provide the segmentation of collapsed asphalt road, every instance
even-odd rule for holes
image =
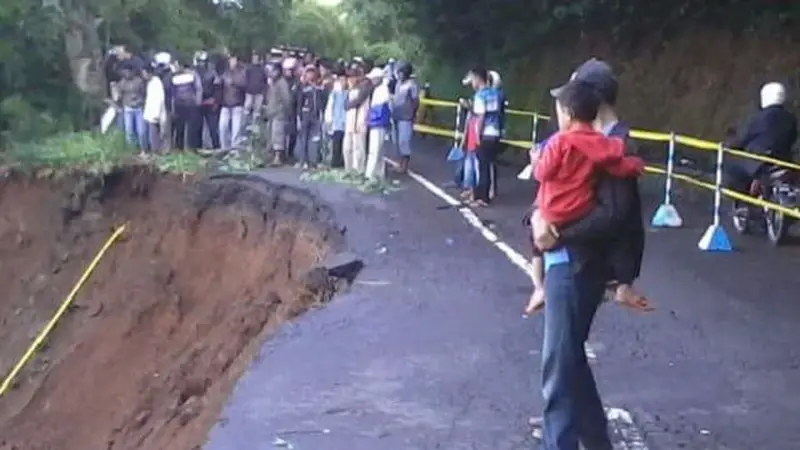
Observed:
[[[530,290],[529,278],[454,209],[415,180],[403,180],[403,190],[382,198],[365,195],[343,186],[319,185],[312,188],[335,207],[340,222],[347,224],[348,244],[367,264],[352,289],[323,310],[307,313],[264,345],[261,355],[241,381],[206,446],[208,450],[270,449],[290,445],[295,449],[346,450],[478,449],[497,450],[535,448],[527,421],[539,411],[539,349],[541,342],[541,317],[523,319],[520,314]],[[698,251],[697,242],[711,219],[709,206],[677,201],[686,223],[683,229],[654,231],[649,235],[641,287],[655,300],[658,311],[642,316],[608,305],[600,313],[588,347],[606,405],[631,413],[636,426],[626,430],[616,419],[620,448],[664,450],[683,449],[800,449],[800,397],[791,381],[800,379],[800,351],[795,344],[800,307],[796,301],[800,278],[794,272],[800,259],[800,248],[771,249],[760,239],[734,240],[741,251],[730,254],[709,254]],[[526,255],[526,239],[519,220],[532,193],[509,169],[503,172],[498,205],[478,214],[497,236],[518,252]],[[452,175],[444,160],[446,144],[426,141],[414,160],[416,172],[437,186],[447,183]],[[297,176],[293,172],[266,172],[264,176],[287,181]],[[658,201],[653,195],[646,210],[652,213]]]

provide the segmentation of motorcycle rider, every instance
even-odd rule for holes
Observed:
[[[784,85],[777,82],[771,82],[764,85],[760,92],[760,108],[748,121],[736,138],[727,143],[730,148],[744,150],[750,153],[788,162],[792,161],[792,147],[797,138],[798,133],[796,116],[785,107],[787,93]],[[723,166],[726,177],[726,187],[744,194],[748,194],[753,181],[762,176],[772,166],[757,160],[737,157],[732,157],[730,162]],[[745,211],[736,211],[737,214]]]
[[[221,84],[221,79],[215,67],[211,64],[209,56],[206,51],[200,51],[195,54],[194,63],[195,70],[200,79],[202,87],[202,99],[199,114],[200,125],[196,128],[200,134],[198,142],[202,142],[202,136],[204,125],[208,132],[211,143],[212,149],[220,149],[219,126],[219,105],[217,101],[218,94]]]

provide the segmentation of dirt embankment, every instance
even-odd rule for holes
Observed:
[[[689,28],[672,37],[656,37],[658,30],[654,30],[653,37],[620,49],[610,37],[597,33],[588,33],[578,41],[563,45],[548,41],[545,50],[536,52],[515,74],[514,83],[518,79],[528,86],[532,98],[525,99],[532,105],[549,105],[546,88],[563,83],[578,64],[589,57],[596,56],[609,60],[618,72],[621,85],[620,107],[626,118],[637,127],[665,131],[671,130],[714,140],[723,138],[726,127],[740,124],[747,113],[757,106],[759,89],[765,82],[778,81],[787,83],[793,92],[793,105],[800,114],[800,85],[798,75],[800,64],[800,43],[778,36],[766,38],[744,31],[737,33],[716,29]],[[511,104],[520,104],[511,99]]]
[[[305,273],[342,242],[342,232],[334,223],[332,212],[302,191],[263,183],[247,184],[218,180],[194,184],[137,170],[122,172],[103,179],[49,181],[13,176],[0,182],[0,374],[5,376],[55,310],[116,225],[129,223],[124,238],[111,248],[41,352],[22,373],[14,390],[0,399],[0,450],[119,450],[130,449],[175,450],[199,448],[237,378],[256,351],[261,338],[276,325],[330,299],[334,288],[326,277],[310,285]]]

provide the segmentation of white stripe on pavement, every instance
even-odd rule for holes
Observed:
[[[486,226],[472,209],[466,206],[439,187],[421,175],[409,170],[408,176],[430,192],[457,210],[471,226],[477,230],[485,239],[506,256],[509,261],[520,269],[532,279],[533,271],[528,259],[505,242],[493,231]],[[612,436],[618,440],[615,444],[615,450],[648,450],[642,435],[637,428],[630,413],[622,408],[608,407],[606,411],[612,431]],[[592,360],[597,358],[596,351],[586,342],[585,349],[588,358]],[[399,164],[387,157],[385,162],[394,168],[398,168]]]

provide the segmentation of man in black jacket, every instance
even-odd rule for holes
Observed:
[[[244,112],[246,125],[250,125],[256,123],[261,116],[267,84],[267,76],[266,69],[261,59],[261,55],[254,51],[251,56],[251,61],[246,70],[246,78],[245,95]]]
[[[202,142],[202,136],[204,125],[208,132],[212,149],[220,149],[219,124],[219,117],[220,107],[218,101],[220,95],[221,83],[221,79],[219,73],[216,69],[215,65],[211,63],[208,53],[204,51],[196,53],[194,62],[195,66],[195,71],[199,77],[202,87],[202,99],[199,117],[200,125],[195,127],[195,132],[200,134],[199,140],[196,136],[195,142]]]
[[[610,281],[631,284],[639,275],[644,246],[644,231],[640,196],[636,179],[618,179],[602,175],[597,188],[597,204],[594,211],[577,223],[560,231],[558,243],[544,248],[545,282],[545,326],[542,356],[542,368],[544,407],[543,439],[545,448],[552,450],[578,450],[580,444],[589,449],[612,450],[604,409],[584,349],[596,311],[603,302],[606,286]],[[579,67],[571,78],[593,86],[604,101],[594,127],[607,135],[627,139],[629,130],[617,117],[614,110],[618,89],[618,83],[610,67],[604,62],[592,58]]]
[[[760,98],[760,108],[749,120],[738,136],[732,141],[727,143],[731,148],[745,150],[754,154],[789,162],[793,160],[792,147],[797,138],[797,119],[794,114],[785,108],[786,90],[782,83],[766,83],[761,89]],[[763,173],[769,165],[757,160],[734,157],[724,167],[726,178],[726,187],[747,195],[752,181]]]
[[[297,110],[298,136],[295,152],[295,161],[304,169],[315,168],[320,162],[320,154],[322,139],[322,120],[326,101],[324,89],[319,78],[318,69],[312,65],[308,65],[304,70],[302,81],[298,88],[295,101],[298,106]]]

